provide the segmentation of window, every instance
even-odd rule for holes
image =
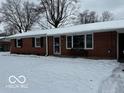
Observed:
[[[92,34],[87,34],[86,37],[86,48],[93,48],[93,38]]]
[[[66,43],[68,49],[71,48],[72,48],[72,36],[67,36],[66,40],[67,38],[67,43],[66,41],[67,45]]]
[[[77,49],[81,48],[84,48],[84,35],[75,35],[77,36],[73,36],[73,48],[79,48]]]
[[[22,46],[22,39],[16,39],[16,47],[19,48]]]
[[[39,37],[41,38],[32,38],[32,47],[37,47],[35,48],[40,47],[42,48],[44,44],[43,40],[44,42],[43,37]]]
[[[93,35],[91,34],[84,34],[86,35],[81,35],[67,36],[66,39],[66,48],[69,49],[73,48],[76,49],[92,49],[93,47]]]
[[[41,46],[40,43],[40,38],[35,38],[35,47],[40,47]]]
[[[69,48],[72,49],[70,48],[80,49],[84,48],[84,35],[76,35],[74,36],[67,36],[66,41],[66,45],[69,50]]]

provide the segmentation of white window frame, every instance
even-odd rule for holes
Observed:
[[[84,35],[84,48],[86,50],[93,50],[94,48],[94,34],[92,33],[89,33],[85,34],[81,34],[79,35]],[[66,49],[73,49],[73,40],[73,36],[76,36],[74,35],[66,35]],[[87,44],[86,46],[87,42],[86,39],[87,35],[92,35],[92,48],[87,48]],[[71,36],[72,38],[72,42],[71,40],[72,44],[71,47],[72,45],[72,48],[68,48],[67,43],[68,45],[67,41],[68,43],[67,38],[69,36]],[[75,48],[78,49],[83,49],[83,48]]]
[[[66,49],[71,49],[73,48],[73,35],[66,35]],[[72,39],[71,43],[71,45],[72,43],[71,48],[68,48],[68,44],[67,37],[70,36],[71,36],[71,41]]]
[[[38,46],[37,45],[37,39],[40,39],[40,37],[35,37],[35,48],[40,48],[41,46],[42,45]]]
[[[53,38],[53,53],[56,55],[60,55],[61,53],[61,36],[59,35],[55,35]],[[55,53],[55,38],[59,38],[59,43],[60,53]]]
[[[74,41],[73,43],[73,37],[75,36],[77,36],[80,35],[78,36],[83,35],[83,34],[77,34],[75,35],[66,35],[66,49],[75,49],[72,47],[74,47],[73,45]],[[68,42],[67,39],[68,36],[71,36],[72,40],[71,42],[72,42],[71,48],[68,48],[67,43]],[[84,47],[84,48],[75,48],[76,49],[85,49],[85,47],[85,46]],[[84,40],[84,43],[85,44],[85,40]],[[84,36],[84,38],[85,39],[85,35]]]
[[[18,41],[22,39],[19,38],[17,39],[16,40],[16,46],[17,48],[21,48],[21,45],[20,47]]]
[[[90,50],[94,49],[94,34],[92,33],[87,33],[89,34],[85,34],[85,50]],[[92,35],[92,48],[87,48],[87,39],[86,41],[87,35]]]

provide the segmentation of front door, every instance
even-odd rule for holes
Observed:
[[[124,34],[120,33],[122,34],[119,34],[119,62],[124,62]]]
[[[60,49],[61,51],[60,46],[60,37],[54,37],[54,38],[53,42],[54,40],[53,46],[54,54],[56,55],[60,54]]]

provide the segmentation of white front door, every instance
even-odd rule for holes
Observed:
[[[61,54],[61,50],[60,41],[60,37],[54,37],[53,44],[53,48],[55,56],[56,55]]]

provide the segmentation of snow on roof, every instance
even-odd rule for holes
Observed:
[[[115,31],[119,29],[124,29],[124,20],[115,20],[117,21],[112,21],[102,22],[94,23],[86,24],[78,25],[70,27],[62,28],[58,28],[46,30],[36,29],[34,29],[28,32],[23,33],[10,36],[7,38],[22,38],[39,36],[43,36],[48,35],[46,36],[61,35],[74,34],[79,33],[83,33],[98,32],[104,32],[111,31]]]
[[[5,39],[5,37],[0,37],[0,41],[2,39]]]

